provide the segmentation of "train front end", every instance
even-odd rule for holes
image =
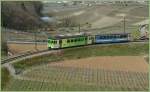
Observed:
[[[48,38],[48,49],[56,49],[60,48],[59,40],[51,38]]]

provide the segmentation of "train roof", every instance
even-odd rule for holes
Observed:
[[[57,40],[62,39],[72,38],[81,37],[92,36],[94,35],[87,35],[83,34],[85,35],[69,35],[71,36],[65,35],[60,35],[47,38],[49,39]],[[110,35],[127,35],[131,33],[116,33],[114,34],[98,34],[94,36],[97,36]]]
[[[74,35],[72,36],[59,36],[49,37],[49,39],[53,39],[55,40],[62,39],[73,38],[80,37],[84,37],[88,35]]]
[[[127,35],[131,33],[114,33],[112,34],[99,34],[95,35],[95,36],[108,35]]]

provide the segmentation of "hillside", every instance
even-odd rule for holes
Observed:
[[[2,1],[1,6],[2,4],[1,9],[2,7],[1,12],[2,26],[5,27],[16,29],[23,29],[35,26],[41,26],[43,24],[41,20],[40,19],[41,14],[40,12],[42,8],[42,3],[38,1],[35,2],[34,0],[34,2],[30,1],[31,2],[25,1],[13,1],[5,2],[7,1]]]
[[[149,6],[140,4],[136,5],[131,5],[125,6],[119,5],[115,5],[107,4],[109,5],[103,4],[99,5],[91,6],[90,7],[84,6],[62,6],[62,8],[54,8],[54,6],[50,5],[45,5],[43,9],[44,9],[45,13],[49,14],[47,15],[54,15],[52,16],[58,19],[63,19],[64,17],[68,17],[73,20],[77,23],[84,24],[88,22],[89,23],[90,23],[92,28],[103,28],[115,26],[122,26],[123,16],[125,16],[126,20],[126,26],[133,26],[133,24],[144,20],[148,19],[148,7]],[[121,29],[120,27],[119,31]],[[53,11],[53,14],[52,13]]]

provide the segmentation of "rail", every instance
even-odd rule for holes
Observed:
[[[1,60],[1,64],[4,64],[16,59],[20,58],[31,55],[40,53],[45,52],[50,50],[40,50],[42,51],[37,51],[24,53],[19,55],[17,55],[3,59]]]

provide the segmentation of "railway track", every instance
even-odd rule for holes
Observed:
[[[53,50],[41,50],[43,51],[33,52],[29,52],[22,54],[14,56],[4,59],[1,60],[1,63],[2,65],[11,61],[13,61],[21,58],[25,59],[27,57],[31,56],[32,58],[32,55],[35,56],[47,54],[51,52]]]
[[[34,56],[38,56],[48,54],[55,52],[60,51],[64,49],[72,49],[70,48],[63,48],[63,49],[49,50],[45,50],[33,52],[29,52],[19,55],[14,56],[4,59],[1,60],[1,64],[4,65],[2,64],[8,63],[12,61],[19,60],[21,60],[34,57]],[[136,43],[146,43],[149,41],[144,41],[139,40],[135,41],[131,41],[126,43],[115,43],[116,44],[123,44]],[[109,45],[115,44],[114,43],[111,43],[107,44],[95,44],[83,46],[86,47],[100,45],[104,46]],[[80,46],[78,47],[74,47],[76,48],[80,48]]]

